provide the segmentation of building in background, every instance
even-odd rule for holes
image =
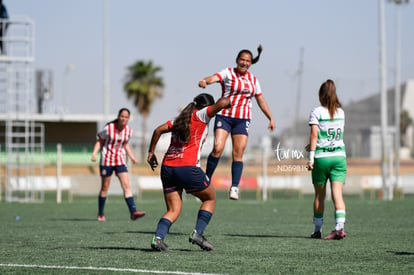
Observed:
[[[344,140],[347,148],[347,153],[348,157],[377,159],[381,159],[381,95],[378,93],[364,99],[350,103],[344,107],[346,116]],[[413,126],[414,114],[414,80],[409,80],[401,85],[401,125],[401,142],[400,159],[408,159],[414,157],[414,130]],[[307,117],[303,119],[294,125],[295,129],[289,128],[282,132],[280,138],[281,142],[286,148],[297,149],[303,149],[309,142],[309,130]],[[395,133],[395,88],[387,90],[387,101],[388,133],[387,141],[391,149],[393,148]]]
[[[351,103],[344,107],[346,115],[346,124],[344,140],[347,147],[347,154],[351,157],[358,157],[378,159],[381,157],[381,122],[380,95],[379,93],[359,101]],[[401,85],[401,123],[407,123],[406,127],[401,127],[401,150],[400,155],[401,159],[413,158],[414,150],[413,145],[414,141],[413,130],[413,123],[408,122],[414,118],[414,80],[409,80]],[[387,92],[387,100],[388,134],[387,139],[392,149],[393,148],[395,133],[395,123],[396,119],[395,112],[395,89],[389,89]]]

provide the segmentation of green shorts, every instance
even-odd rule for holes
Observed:
[[[326,183],[329,178],[330,182],[336,181],[345,184],[345,179],[347,170],[347,166],[346,157],[340,156],[336,156],[332,157],[314,158],[314,164],[312,172],[312,180],[313,184],[320,185],[326,184]]]

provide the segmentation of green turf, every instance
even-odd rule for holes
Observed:
[[[96,222],[97,199],[76,197],[73,203],[64,202],[58,206],[51,198],[44,203],[25,204],[0,202],[0,274],[128,274],[143,271],[139,274],[163,274],[160,270],[170,274],[208,273],[229,274],[414,274],[414,196],[391,202],[365,200],[355,197],[346,197],[347,209],[346,239],[339,241],[312,240],[308,237],[312,231],[312,197],[306,196],[302,199],[276,199],[265,203],[249,199],[231,202],[220,193],[215,213],[205,234],[214,247],[214,251],[206,252],[188,242],[188,237],[194,226],[199,203],[190,196],[186,196],[182,213],[179,219],[172,227],[166,241],[170,249],[168,253],[155,252],[150,249],[150,241],[159,219],[166,209],[160,193],[156,193],[137,201],[138,208],[147,211],[147,216],[135,222],[130,221],[125,203],[121,197],[109,197],[106,209],[107,223]],[[326,202],[324,236],[333,228],[333,210],[331,201]],[[111,268],[115,269],[97,270],[92,267]],[[6,266],[11,264],[35,266]],[[69,267],[86,268],[82,269],[68,269]],[[16,220],[16,215],[20,216],[20,220]],[[56,266],[48,268],[38,266]]]

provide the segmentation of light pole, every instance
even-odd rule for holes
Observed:
[[[389,148],[387,140],[387,123],[387,109],[386,78],[386,56],[385,29],[384,6],[384,0],[378,0],[379,8],[379,43],[380,53],[379,57],[380,79],[380,86],[381,94],[380,92],[381,106],[381,158],[383,195],[383,199],[388,200],[389,198],[389,174],[387,169],[387,165]]]
[[[401,129],[400,125],[401,109],[401,78],[400,80],[401,72],[401,43],[400,10],[400,5],[404,3],[404,2],[408,4],[409,0],[390,0],[391,2],[396,4],[396,25],[395,48],[395,132],[395,144],[395,181],[394,185],[397,186],[399,181],[400,163]]]
[[[295,117],[294,126],[295,131],[294,136],[294,148],[298,148],[299,141],[297,136],[296,129],[298,126],[299,119],[298,117],[300,114],[300,107],[301,91],[302,85],[303,71],[303,67],[304,61],[303,63],[304,55],[304,50],[303,46],[300,50],[300,57],[298,70],[296,74],[298,80],[297,84],[296,103],[296,111],[294,117]]]
[[[109,18],[108,13],[109,15],[108,9],[109,11],[109,0],[105,0],[104,3],[104,26],[103,45],[104,49],[103,50],[104,54],[103,58],[104,62],[104,70],[103,74],[104,80],[103,86],[104,84],[104,120],[108,120],[109,118],[110,106],[110,76],[109,67],[110,69],[109,62],[109,24],[108,22]]]

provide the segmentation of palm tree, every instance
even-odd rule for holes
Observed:
[[[153,65],[152,61],[144,62],[146,61],[136,61],[133,65],[129,66],[124,86],[124,90],[126,91],[128,99],[133,99],[135,106],[137,107],[138,111],[143,117],[142,133],[143,133],[141,145],[141,158],[145,159],[146,145],[147,119],[153,103],[156,98],[162,97],[162,89],[164,86],[163,79],[156,74],[163,69],[160,67]]]

